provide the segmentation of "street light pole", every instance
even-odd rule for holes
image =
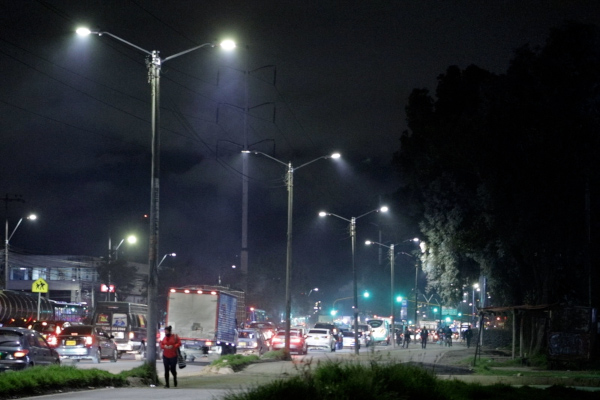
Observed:
[[[4,264],[5,280],[4,289],[8,289],[8,285],[10,277],[10,271],[8,261],[9,263],[9,242],[12,237],[24,219],[22,217],[18,222],[10,235],[8,234],[9,230],[8,218],[6,218],[5,223],[5,245]],[[32,213],[31,215],[26,218],[29,220],[34,220],[38,217]]]
[[[357,274],[355,262],[355,253],[356,231],[356,220],[374,212],[387,212],[389,207],[383,206],[381,208],[372,210],[357,217],[352,217],[348,219],[335,214],[322,211],[318,215],[322,217],[329,216],[333,216],[348,222],[350,223],[349,227],[351,236],[352,250],[352,261],[353,283],[354,313],[354,322],[355,344],[354,349],[357,356],[359,353],[358,342],[358,302],[357,279]]]
[[[390,282],[391,288],[390,294],[391,310],[391,322],[392,330],[395,336],[395,294],[394,296],[395,288],[395,280],[394,276],[395,264],[395,253],[394,249],[395,245],[393,244],[389,246],[381,243],[367,240],[365,243],[367,245],[376,244],[382,247],[388,248],[389,252],[390,263],[391,269],[391,278]],[[392,345],[394,348],[396,344],[395,337],[392,337]]]
[[[150,217],[149,250],[148,264],[149,268],[148,291],[148,318],[147,343],[149,351],[147,353],[147,364],[154,366],[156,361],[156,336],[158,324],[158,305],[157,301],[158,287],[158,260],[159,230],[159,205],[160,139],[160,73],[162,63],[177,57],[207,46],[215,47],[215,43],[205,43],[175,54],[161,60],[158,50],[149,51],[106,31],[91,31],[86,28],[77,28],[77,34],[84,36],[94,34],[99,36],[107,35],[140,51],[150,56],[151,60],[147,61],[149,82],[151,86],[151,125],[152,145]],[[236,45],[230,41],[221,42],[221,47],[232,50]],[[152,379],[156,381],[156,375]],[[154,367],[153,376],[156,371]]]
[[[335,159],[340,158],[340,154],[336,153],[326,156],[322,156],[303,164],[298,167],[294,168],[291,162],[285,163],[274,157],[259,151],[251,151],[245,148],[241,153],[251,153],[264,156],[287,167],[286,180],[286,185],[288,193],[287,233],[286,264],[286,289],[285,312],[285,355],[289,360],[290,356],[290,340],[291,318],[291,285],[292,263],[292,258],[293,208],[293,177],[294,171],[308,165],[321,159],[326,159],[330,158]]]

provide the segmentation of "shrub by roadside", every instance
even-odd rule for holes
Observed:
[[[471,384],[453,380],[440,380],[430,373],[418,367],[399,364],[379,364],[374,362],[367,366],[354,363],[327,362],[319,365],[314,369],[307,368],[300,374],[284,380],[280,380],[250,389],[244,392],[228,394],[224,400],[276,400],[309,399],[313,400],[346,399],[361,399],[446,400],[476,400],[480,399],[499,400],[509,399],[514,400],[562,400],[575,397],[579,400],[598,399],[597,393],[585,392],[558,386],[554,386],[545,390],[526,387],[518,388],[506,385],[483,386],[478,384]]]
[[[50,366],[48,367],[35,367],[21,371],[7,372],[0,374],[0,398],[3,399],[15,397],[20,397],[44,394],[60,391],[69,391],[81,389],[87,389],[91,387],[104,387],[111,386],[118,387],[127,385],[126,377],[119,375],[115,375],[105,371],[95,369],[89,370],[78,369],[72,366]]]

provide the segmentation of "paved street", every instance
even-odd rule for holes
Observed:
[[[340,361],[344,360],[366,362],[375,359],[385,362],[389,360],[404,362],[435,363],[442,358],[444,352],[454,350],[464,350],[464,346],[456,346],[450,349],[431,344],[425,351],[419,346],[413,345],[409,349],[395,348],[391,346],[378,346],[367,349],[361,349],[358,359],[350,348],[334,352],[311,350],[307,356],[293,356],[292,362],[284,361],[258,363],[251,365],[241,372],[233,374],[219,374],[203,375],[202,371],[208,362],[217,356],[210,356],[207,362],[191,363],[184,369],[178,370],[180,381],[180,388],[165,389],[161,387],[131,388],[104,388],[95,390],[56,394],[44,396],[44,399],[58,400],[73,399],[104,400],[108,397],[112,400],[127,400],[141,398],[147,400],[162,399],[166,396],[175,396],[180,400],[188,400],[197,399],[202,400],[219,399],[233,390],[239,390],[280,378],[284,378],[299,372],[303,367],[312,366],[318,362],[327,360]],[[142,361],[136,360],[131,356],[126,356],[116,363],[105,362],[94,364],[83,361],[75,364],[78,368],[98,368],[115,373],[141,365]],[[162,374],[162,365],[157,365],[160,377]],[[194,388],[190,388],[188,384],[193,384]],[[39,399],[39,397],[32,397],[29,399]]]

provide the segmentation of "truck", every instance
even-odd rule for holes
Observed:
[[[172,327],[172,333],[178,335],[182,344],[180,348],[185,357],[190,360],[207,355],[210,350],[223,354],[235,354],[237,350],[238,337],[237,324],[237,298],[232,294],[216,290],[209,290],[188,286],[180,288],[171,288],[168,295],[166,325]]]
[[[144,304],[128,303],[130,302],[98,301],[93,317],[93,325],[101,328],[110,335],[114,336],[114,340],[117,346],[119,359],[125,353],[139,354],[144,359],[146,356],[147,328],[147,318],[148,306]]]

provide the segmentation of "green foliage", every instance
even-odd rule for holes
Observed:
[[[71,366],[50,366],[48,367],[35,367],[21,371],[7,372],[0,375],[0,393],[2,393],[2,397],[11,396],[18,396],[38,394],[44,394],[51,391],[62,390],[69,390],[83,388],[94,387],[113,386],[117,387],[126,385],[126,377],[111,374],[108,372],[96,369],[86,370],[78,369]]]
[[[429,282],[447,302],[454,303],[460,299],[463,285],[469,285],[481,275],[486,275],[497,304],[548,303],[564,300],[579,301],[586,292],[580,283],[588,280],[584,275],[586,214],[584,204],[586,188],[600,185],[599,137],[600,123],[600,77],[596,72],[600,67],[600,31],[597,27],[572,23],[568,23],[558,29],[553,29],[544,48],[533,50],[525,47],[517,51],[506,74],[496,75],[472,65],[463,70],[453,66],[440,76],[435,98],[425,89],[413,90],[406,110],[409,129],[401,138],[401,148],[394,158],[403,182],[397,200],[424,235],[428,248],[422,260]]]
[[[156,368],[148,363],[145,363],[133,369],[120,372],[119,375],[125,379],[129,377],[137,377],[141,378],[143,383],[147,384],[154,383],[154,378],[156,375]]]
[[[210,365],[215,366],[220,368],[229,366],[234,371],[240,371],[248,365],[259,360],[259,356],[255,355],[247,355],[247,356],[236,354],[228,355],[222,356],[218,359],[213,361]]]
[[[502,400],[508,399],[521,400],[531,400],[544,399],[557,400],[576,396],[581,400],[596,398],[596,394],[559,387],[553,387],[543,390],[525,387],[517,388],[506,385],[483,386],[476,384],[469,384],[455,380],[440,380],[428,372],[420,368],[401,364],[384,364],[372,362],[369,366],[356,363],[344,363],[328,362],[319,365],[314,371],[308,371],[285,380],[280,380],[253,388],[241,393],[234,393],[224,396],[225,400],[276,400],[285,399],[289,400],[300,399],[322,400],[337,399],[395,399],[472,400],[479,399]]]
[[[284,349],[280,350],[270,351],[266,353],[261,356],[262,359],[287,360],[286,354]]]

